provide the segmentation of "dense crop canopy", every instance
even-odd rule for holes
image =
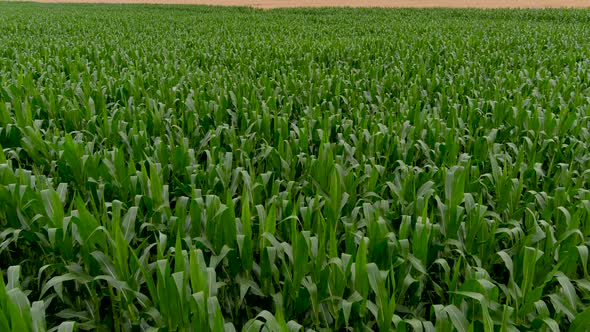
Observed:
[[[96,329],[106,331],[149,330],[279,331],[336,330],[463,331],[586,330],[590,323],[590,23],[590,12],[569,10],[515,11],[339,9],[260,11],[242,8],[146,6],[56,5],[0,3],[0,322],[0,331]]]

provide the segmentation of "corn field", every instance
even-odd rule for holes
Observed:
[[[590,331],[590,10],[317,9],[267,10],[236,8],[130,5],[51,5],[0,2],[0,271],[0,331],[488,331]]]

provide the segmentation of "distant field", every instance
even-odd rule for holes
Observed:
[[[590,10],[377,9],[355,8],[262,10],[203,6],[1,3],[0,13],[0,331],[177,331],[588,331],[590,315]]]
[[[590,8],[590,0],[41,0],[38,2],[83,3],[134,3],[157,4],[196,4],[230,6],[252,6],[260,8],[282,8],[305,7],[416,7],[438,7],[461,8],[545,8],[549,7],[553,8],[566,7]]]

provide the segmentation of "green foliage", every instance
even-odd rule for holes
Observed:
[[[586,10],[522,10],[308,9],[262,11],[244,8],[162,6],[50,5],[27,3],[0,3],[0,298],[0,331],[137,331],[141,330],[224,331],[392,330],[407,331],[585,331],[590,325],[590,170],[590,12]]]

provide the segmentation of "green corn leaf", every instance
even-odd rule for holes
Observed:
[[[176,273],[185,271],[185,261],[183,253],[182,246],[181,233],[180,228],[178,228],[175,245],[174,259],[175,257],[174,272]]]
[[[451,321],[454,327],[459,331],[467,331],[468,329],[468,322],[463,312],[460,311],[456,306],[451,304],[451,305],[446,306],[444,309]]]
[[[355,289],[365,300],[368,296],[369,290],[369,284],[367,268],[367,256],[366,241],[363,237],[360,242],[357,253],[354,265],[355,271],[354,277],[355,283]]]
[[[31,309],[32,327],[33,331],[38,332],[47,331],[46,322],[45,306],[44,301],[36,301],[32,303]]]
[[[76,323],[71,321],[65,321],[67,322],[63,322],[58,326],[57,331],[58,332],[71,332],[75,331]]]
[[[589,325],[590,327],[590,308],[586,308],[585,310],[577,314],[574,319],[571,323],[569,331],[573,332],[577,332],[586,331],[588,327]]]
[[[251,221],[249,195],[243,195],[242,198],[241,220],[242,224],[242,233],[244,237],[242,247],[240,251],[242,263],[245,271],[251,271],[253,266],[253,245],[254,241],[253,237]]]

